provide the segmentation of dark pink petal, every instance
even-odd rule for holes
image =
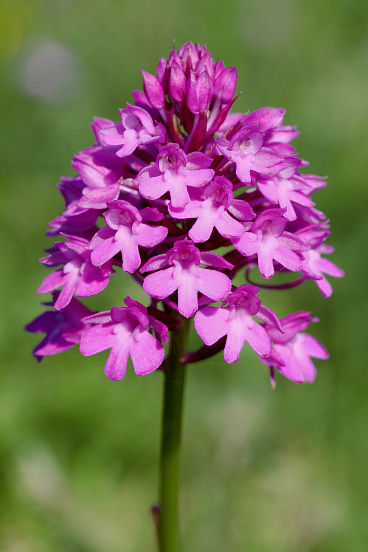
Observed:
[[[228,210],[231,214],[240,220],[250,221],[254,218],[255,214],[251,207],[246,201],[237,199],[233,199],[231,204]]]
[[[65,276],[67,276],[65,280],[64,285],[56,301],[55,302],[54,306],[56,310],[61,310],[65,308],[70,302],[72,298],[76,288],[79,274],[78,272],[73,272],[75,273],[70,273]]]

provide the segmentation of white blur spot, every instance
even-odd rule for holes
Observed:
[[[80,92],[84,77],[84,71],[80,58],[69,48],[63,44],[52,40],[33,40],[24,44],[20,57],[18,73],[18,85],[24,94],[44,101],[54,103],[63,103],[75,97]]]

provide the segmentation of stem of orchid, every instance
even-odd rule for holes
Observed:
[[[170,349],[167,362],[167,368],[164,373],[164,379],[161,444],[159,495],[160,512],[158,516],[158,543],[160,552],[178,552],[179,546],[179,456],[181,436],[185,374],[186,367],[181,361],[184,351],[189,328],[189,320],[182,320],[182,327],[178,330],[171,333]]]

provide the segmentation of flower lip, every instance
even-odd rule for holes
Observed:
[[[174,143],[170,143],[162,148],[156,162],[158,169],[162,172],[168,171],[166,170],[177,172],[180,167],[186,165],[186,155],[181,149],[179,145]]]
[[[167,254],[167,262],[170,264],[175,264],[177,263],[183,266],[188,267],[194,264],[196,265],[200,264],[201,259],[199,250],[190,240],[184,239],[175,242],[174,246]]]
[[[249,315],[254,315],[258,312],[261,305],[261,300],[257,297],[259,290],[256,286],[244,284],[240,286],[227,297],[225,301],[229,306],[237,311],[241,310],[245,310]]]
[[[233,200],[233,185],[229,180],[224,177],[220,177],[216,176],[214,180],[207,185],[203,192],[202,196],[204,199],[211,198],[217,207],[224,206],[226,210],[231,204]]]

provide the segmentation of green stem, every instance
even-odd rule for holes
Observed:
[[[183,320],[181,329],[172,333],[166,371],[164,373],[164,382],[161,445],[159,493],[160,512],[158,516],[158,539],[160,552],[179,552],[179,510],[178,506],[179,472],[179,455],[181,435],[183,402],[185,379],[185,365],[181,364],[189,328],[188,320]]]

